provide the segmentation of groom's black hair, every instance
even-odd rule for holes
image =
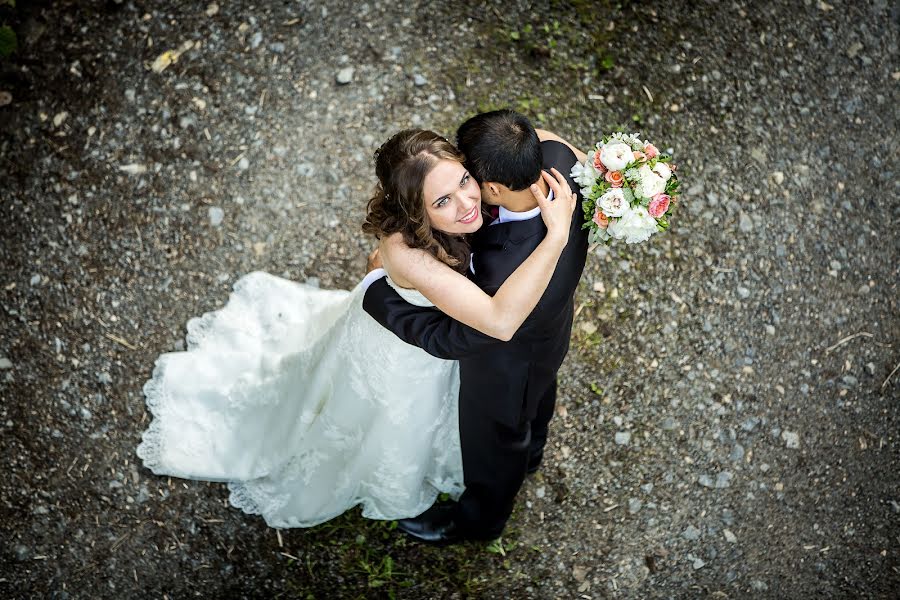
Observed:
[[[475,115],[462,124],[457,131],[457,147],[466,156],[465,166],[478,182],[496,182],[514,191],[524,190],[539,178],[543,161],[540,141],[534,128],[526,117],[510,109],[503,109]]]

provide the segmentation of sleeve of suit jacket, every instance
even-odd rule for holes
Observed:
[[[481,352],[496,344],[504,343],[455,320],[433,307],[419,307],[406,302],[387,282],[386,278],[381,278],[371,284],[365,293],[363,304],[364,310],[383,326],[407,343],[420,347],[433,356],[445,359],[461,359]]]

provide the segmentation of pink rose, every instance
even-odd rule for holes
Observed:
[[[646,159],[648,157],[642,152],[638,151],[634,151],[633,154],[633,159],[637,161]]]
[[[594,156],[593,163],[594,168],[601,173],[606,173],[606,167],[602,163],[600,159],[600,153],[601,152],[597,151]]]
[[[660,218],[666,213],[669,207],[671,198],[668,194],[660,193],[653,196],[648,208],[648,212],[652,218]]]
[[[624,177],[621,171],[607,171],[604,176],[605,180],[611,184],[615,188],[622,188],[624,181]]]
[[[597,209],[593,218],[594,223],[598,225],[602,229],[606,229],[609,223],[609,219],[601,210]]]
[[[647,143],[644,148],[644,152],[649,159],[655,158],[659,155],[659,151],[653,144]]]

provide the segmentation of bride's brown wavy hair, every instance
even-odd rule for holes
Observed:
[[[378,180],[374,194],[368,202],[366,218],[362,226],[363,231],[379,239],[397,232],[401,233],[404,241],[409,247],[423,249],[442,262],[461,272],[468,268],[470,252],[468,244],[464,236],[446,233],[433,228],[427,214],[423,192],[425,178],[440,160],[451,160],[461,163],[465,162],[463,154],[443,137],[431,131],[418,129],[407,129],[399,132],[386,141],[375,153],[375,169]]]

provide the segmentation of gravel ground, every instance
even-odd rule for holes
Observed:
[[[0,363],[0,520],[0,596],[11,598],[354,597],[443,598],[894,598],[900,588],[900,373],[888,378],[900,359],[898,288],[898,86],[898,9],[885,2],[668,2],[665,8],[630,2],[320,2],[80,2],[44,2],[0,10],[19,35],[20,52],[0,63],[0,90],[12,93],[12,103],[0,107],[2,200]],[[544,469],[526,483],[503,541],[436,549],[407,542],[390,525],[349,514],[312,530],[273,530],[228,506],[224,485],[155,478],[133,455],[148,418],[140,391],[159,352],[183,348],[186,319],[223,305],[234,280],[255,268],[325,287],[350,287],[361,277],[370,243],[358,230],[373,179],[371,152],[394,131],[417,124],[448,133],[475,111],[511,105],[585,148],[614,128],[633,130],[673,150],[686,190],[674,229],[642,246],[601,248],[590,257],[580,290],[572,350],[560,374],[560,404]],[[160,73],[150,67],[168,49],[178,58]]]

